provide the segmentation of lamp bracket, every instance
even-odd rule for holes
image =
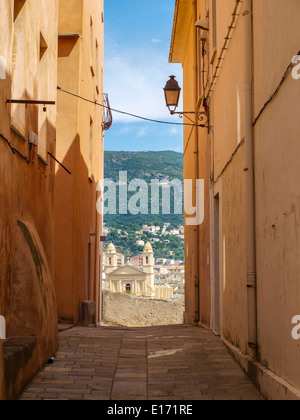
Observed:
[[[177,112],[170,110],[170,114],[173,115],[178,115],[180,119],[181,118],[184,116],[190,120],[191,122],[195,123],[188,115],[193,114],[191,115],[196,115],[198,119],[202,124],[199,125],[195,124],[196,125],[200,127],[206,128],[210,129],[209,120],[209,116],[208,112],[202,111],[204,112],[200,112],[194,111],[196,112],[191,111],[183,112],[185,111],[179,112]]]

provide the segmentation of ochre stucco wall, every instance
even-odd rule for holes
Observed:
[[[300,122],[299,118],[300,96],[300,80],[295,80],[289,74],[274,101],[268,106],[255,126],[255,158],[256,192],[258,304],[258,331],[260,360],[273,372],[300,390],[300,361],[299,342],[292,338],[292,318],[300,313],[300,290],[299,283],[300,257],[300,231],[299,227],[300,207],[299,181],[300,177],[300,149],[299,138]],[[266,0],[263,5],[258,1],[254,1],[254,22],[255,36],[254,40],[255,58],[254,75],[256,82],[254,101],[254,115],[256,116],[277,87],[293,57],[298,54],[300,31],[298,20],[300,5],[296,0],[289,0],[285,2]],[[268,21],[268,31],[259,22],[265,22],[265,16],[273,16]]]
[[[199,226],[194,225],[190,226],[187,223],[189,216],[185,214],[185,249],[186,283],[186,305],[185,318],[186,322],[210,326],[210,251],[210,165],[210,139],[206,129],[186,125],[183,130],[184,170],[184,179],[193,180],[193,205],[197,204],[195,190],[197,180],[204,180],[205,184],[204,203],[200,204],[204,206],[204,222]],[[183,111],[204,111],[198,102],[200,98],[198,94],[199,66],[199,61],[197,43],[197,33],[194,27],[199,13],[192,2],[184,0],[179,2],[177,31],[174,36],[173,54],[169,57],[172,62],[181,62],[183,67]],[[189,115],[197,124],[202,124],[195,115]],[[191,123],[190,119],[184,118],[184,123]],[[199,279],[199,287],[194,285]]]
[[[6,105],[6,99],[56,100],[57,72],[57,38],[58,4],[56,0],[43,0],[39,2],[27,0],[15,16],[11,7],[13,2],[4,0],[0,3],[0,53],[6,60],[6,79],[0,80],[0,132],[7,140],[24,158],[10,149],[4,139],[0,138],[0,267],[0,314],[6,318],[7,337],[22,335],[35,335],[37,339],[37,351],[26,375],[27,379],[56,351],[58,345],[56,304],[53,292],[54,258],[54,161],[50,159],[47,152],[55,153],[55,137],[56,106],[48,106],[45,113],[41,105],[23,105],[14,106]],[[39,146],[29,147],[28,136],[30,131],[34,131],[38,136]],[[21,121],[19,128],[23,137],[14,133],[9,125]],[[40,45],[41,33],[47,45],[44,55],[40,56]],[[13,54],[17,47],[20,55]],[[20,120],[16,119],[16,115],[25,117]],[[42,153],[43,161],[37,155]],[[44,262],[39,266],[38,260]]]
[[[57,157],[72,174],[69,174],[61,168],[57,167],[55,193],[56,247],[55,287],[58,301],[58,314],[60,320],[77,324],[80,320],[80,311],[82,300],[94,300],[97,305],[97,320],[100,314],[100,256],[101,252],[100,237],[102,230],[102,219],[96,210],[97,190],[97,183],[103,176],[103,168],[104,152],[102,122],[102,108],[58,91],[57,150]],[[93,101],[102,103],[103,83],[103,1],[72,1],[66,8],[64,0],[60,1],[59,25],[58,85],[63,89]],[[93,142],[90,150],[90,128],[92,120]],[[91,60],[91,24],[92,23],[93,56]],[[96,62],[96,42],[98,46],[98,66]],[[92,152],[92,160],[89,159]]]
[[[195,131],[184,128],[184,149],[185,177],[193,177],[199,164],[198,174],[206,179],[206,183],[211,195],[207,211],[211,216],[211,220],[206,216],[196,244],[197,234],[192,228],[186,227],[186,263],[187,269],[186,292],[186,320],[193,323],[193,313],[195,306],[194,274],[197,267],[197,255],[199,249],[200,291],[200,321],[214,329],[215,322],[215,269],[220,275],[220,333],[238,359],[260,387],[266,398],[286,398],[299,396],[300,383],[299,342],[292,338],[292,318],[299,313],[300,290],[298,281],[299,263],[299,212],[300,204],[298,191],[299,169],[299,104],[300,82],[287,73],[283,84],[282,79],[294,56],[299,53],[299,28],[298,19],[300,8],[298,0],[283,1],[279,0],[253,0],[253,84],[252,88],[253,110],[253,122],[266,104],[265,108],[254,126],[255,220],[257,295],[257,349],[255,360],[248,344],[247,264],[246,224],[247,211],[245,182],[245,110],[244,91],[246,51],[244,41],[244,23],[249,14],[242,14],[245,1],[241,3],[228,46],[220,63],[221,67],[209,97],[210,113],[213,130],[208,137],[200,129],[198,138],[199,160],[195,158]],[[176,0],[174,24],[171,48],[171,62],[182,62],[184,75],[184,110],[196,110],[195,99],[198,89],[194,75],[197,70],[197,48],[193,46],[197,30],[194,26],[196,19],[204,18],[210,8],[210,26],[206,46],[210,64],[205,75],[209,87],[231,22],[236,0],[217,1],[216,26],[216,51],[214,61],[212,43],[213,25],[212,1],[197,1],[197,14],[193,16],[193,0]],[[214,214],[216,207],[214,197],[219,194],[219,232],[216,232]],[[219,253],[215,256],[214,250],[216,235],[219,240]],[[208,248],[211,267],[204,266]],[[269,104],[266,103],[278,87],[278,92]],[[203,320],[203,309],[208,317]]]

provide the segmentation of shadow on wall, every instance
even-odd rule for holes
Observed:
[[[59,322],[78,325],[82,320],[81,310],[83,301],[94,301],[99,308],[100,293],[98,288],[99,282],[100,244],[99,240],[100,220],[96,207],[97,193],[97,183],[93,176],[89,177],[89,170],[80,149],[80,136],[76,135],[72,141],[62,161],[62,167],[57,163],[57,169],[55,179],[55,273],[54,280]]]
[[[45,253],[41,242],[34,226],[27,222],[17,220],[18,227],[16,232],[15,241],[15,252],[13,270],[13,275],[14,281],[12,289],[13,300],[12,303],[12,314],[11,323],[9,327],[10,336],[38,336],[43,343],[43,351],[50,357],[53,353],[51,343],[56,341],[57,337],[57,323],[56,304],[53,284]]]
[[[6,399],[15,399],[19,393],[35,374],[38,369],[42,367],[46,360],[50,359],[57,350],[58,344],[57,313],[53,282],[44,249],[34,226],[27,222],[19,221],[15,236],[15,249],[13,267],[13,275],[11,309],[11,315],[7,328],[9,337],[3,344],[4,349],[5,395]]]
[[[6,339],[1,343],[0,356],[1,371],[0,378],[0,399],[14,399],[42,366],[57,351],[58,343],[57,312],[53,281],[53,261],[54,233],[53,225],[54,163],[50,160],[42,162],[37,155],[37,150],[28,143],[28,135],[30,131],[38,132],[38,114],[40,110],[34,105],[23,106],[25,121],[24,135],[19,134],[11,128],[12,107],[6,104],[6,100],[11,97],[11,77],[6,71],[5,78],[0,80],[0,132],[3,136],[0,140],[0,270],[0,315],[4,316],[6,321]],[[55,146],[55,129],[47,118],[44,122],[46,135],[44,147],[53,153]],[[26,97],[31,98],[30,94],[26,91]]]

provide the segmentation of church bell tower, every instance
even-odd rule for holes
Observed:
[[[150,243],[147,243],[144,248],[143,255],[143,270],[147,275],[147,294],[152,297],[156,296],[155,295],[154,282],[155,277],[154,270],[155,261],[154,258],[154,254],[152,246]]]
[[[118,268],[117,261],[117,254],[115,246],[111,243],[108,247],[106,254],[106,261],[105,270],[106,274],[108,274],[114,271]]]

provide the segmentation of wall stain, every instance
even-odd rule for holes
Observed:
[[[44,280],[43,269],[47,272],[47,269],[35,239],[33,238],[31,233],[27,226],[22,222],[18,220],[17,223],[21,230],[23,234],[31,253],[36,270],[37,275],[39,283],[40,291],[43,301],[45,311],[47,312],[47,306],[45,293],[43,291]]]

